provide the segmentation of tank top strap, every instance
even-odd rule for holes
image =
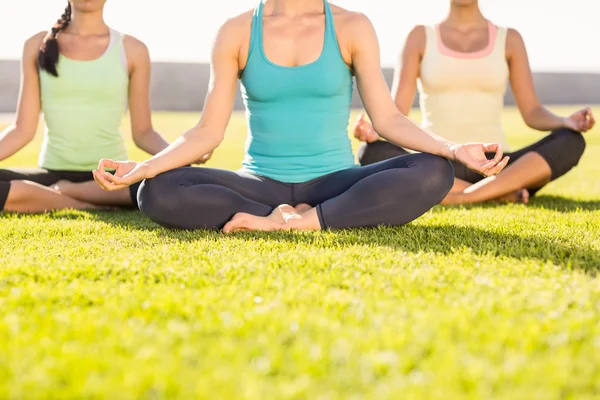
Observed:
[[[328,0],[324,0],[325,20],[325,26],[324,49],[324,53],[331,54],[335,55],[335,57],[339,57],[340,60],[344,61],[342,55],[341,49],[338,42],[335,27],[335,23],[332,10]]]
[[[334,24],[333,20],[333,16],[330,4],[329,4],[328,0],[323,0],[324,2],[325,17],[326,33],[326,37],[332,36],[334,38],[336,37]]]
[[[438,30],[437,29],[437,25],[424,25],[425,31],[426,40],[425,49],[424,53],[430,55],[437,55],[441,54],[439,49],[438,42],[439,39],[437,34]]]
[[[504,57],[506,53],[506,44],[507,38],[508,28],[503,26],[495,26],[496,30],[495,40],[494,53],[498,53],[502,55]]]
[[[110,37],[110,42],[109,47],[105,56],[116,57],[118,56],[121,64],[124,70],[128,73],[128,61],[125,49],[124,42],[126,34],[120,32],[109,27]]]
[[[255,8],[252,19],[250,41],[248,55],[248,60],[252,55],[254,50],[257,45],[262,46],[263,16],[263,11],[264,5],[263,0],[259,0],[259,5]]]

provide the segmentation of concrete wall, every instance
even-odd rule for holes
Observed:
[[[153,110],[166,111],[198,111],[202,109],[206,93],[209,76],[209,66],[205,64],[154,63],[151,93]],[[538,94],[543,104],[600,104],[600,74],[584,73],[536,73],[534,77]],[[19,88],[19,63],[15,61],[0,61],[0,112],[9,113],[14,112]],[[393,73],[392,69],[385,69],[384,74],[390,87]],[[506,96],[506,104],[515,104],[510,89]],[[236,103],[236,109],[244,109],[238,92]],[[354,107],[361,107],[360,100],[355,92],[354,101]]]

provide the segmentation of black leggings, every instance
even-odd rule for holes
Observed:
[[[3,210],[10,191],[11,181],[23,180],[37,183],[44,186],[51,186],[62,180],[78,183],[91,181],[95,180],[91,171],[66,171],[48,170],[40,168],[14,168],[12,169],[0,169],[0,211]],[[137,206],[137,192],[139,184],[130,186],[130,193],[133,207]]]
[[[582,134],[568,129],[564,128],[555,131],[533,144],[517,151],[504,154],[510,157],[509,165],[527,153],[534,152],[540,155],[548,164],[552,172],[550,180],[555,180],[568,172],[577,165],[584,152],[586,144]],[[410,153],[404,149],[384,141],[379,141],[374,143],[362,144],[358,152],[359,161],[361,165],[368,165]],[[453,162],[456,178],[472,183],[481,181],[484,177],[461,164]],[[542,187],[527,188],[532,196]],[[494,153],[490,153],[487,158],[493,158]]]
[[[138,206],[150,219],[165,227],[181,229],[221,229],[238,211],[260,216],[267,216],[280,204],[297,205],[303,203],[316,207],[322,228],[344,228],[403,225],[417,218],[442,201],[452,187],[454,173],[451,165],[446,159],[428,154],[412,154],[391,159],[365,167],[360,167],[344,170],[307,182],[295,184],[281,182],[247,173],[205,168],[186,167],[170,171],[143,182],[138,194]]]

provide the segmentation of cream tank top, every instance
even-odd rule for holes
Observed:
[[[426,48],[421,64],[418,86],[423,127],[447,139],[459,143],[476,142],[490,142],[502,144],[504,150],[509,150],[501,121],[505,94],[507,87],[509,72],[505,54],[507,32],[506,28],[496,26],[489,22],[489,42],[488,47],[478,52],[466,53],[453,51],[443,44],[438,26],[426,26]]]

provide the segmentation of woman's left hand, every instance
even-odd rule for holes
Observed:
[[[500,144],[469,143],[460,145],[454,145],[450,148],[455,160],[463,164],[472,170],[486,177],[498,174],[507,164],[509,160],[508,156],[503,158],[503,152]],[[486,153],[495,153],[495,157],[491,160],[486,157]]]
[[[564,119],[564,126],[574,131],[584,133],[593,128],[595,124],[595,120],[593,116],[590,106],[583,109],[578,111],[569,117]]]

